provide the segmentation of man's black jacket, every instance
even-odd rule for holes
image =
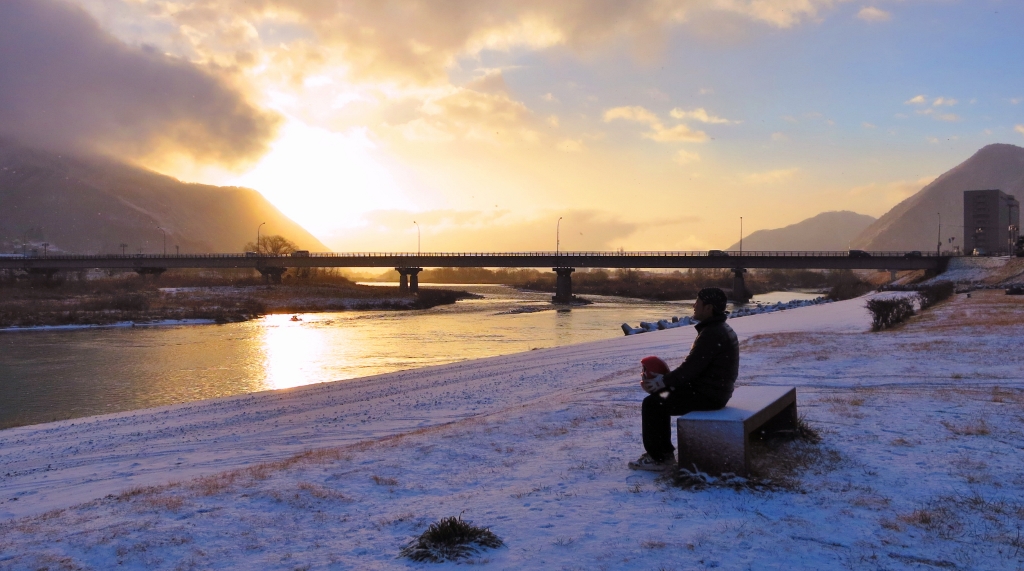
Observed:
[[[732,395],[739,368],[739,344],[736,334],[726,322],[726,314],[719,314],[702,321],[695,326],[698,334],[692,345],[690,352],[679,367],[663,376],[666,387],[674,392],[695,393],[721,402],[724,407]]]

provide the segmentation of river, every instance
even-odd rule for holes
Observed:
[[[0,331],[0,428],[159,406],[231,395],[358,378],[381,373],[622,336],[621,325],[689,315],[691,302],[651,302],[613,297],[585,296],[596,303],[567,310],[550,309],[550,294],[523,292],[502,285],[458,285],[442,286],[469,291],[483,297],[416,311],[355,311],[297,315],[272,315],[248,322],[219,325],[151,326],[54,330]],[[755,297],[755,301],[769,302],[814,298],[815,293],[775,292]]]

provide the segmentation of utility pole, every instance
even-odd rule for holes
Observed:
[[[421,246],[420,248],[421,240],[420,227],[416,221],[413,221],[413,222],[417,229],[417,255],[419,256],[421,252]]]
[[[128,245],[127,243],[120,243],[120,246],[122,250],[122,255],[125,256],[126,254],[126,252],[125,251]]]
[[[257,247],[257,253],[258,257],[261,253],[260,238],[260,228],[266,223],[264,222],[263,222],[258,226],[257,231],[257,239],[256,243]]]

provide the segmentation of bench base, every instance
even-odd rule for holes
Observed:
[[[736,387],[728,405],[721,410],[692,412],[677,418],[678,464],[680,468],[691,470],[695,467],[700,471],[715,475],[730,473],[746,476],[749,472],[749,435],[758,430],[772,431],[797,428],[796,387],[748,387]]]

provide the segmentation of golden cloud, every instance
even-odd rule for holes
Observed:
[[[891,15],[890,13],[872,6],[862,8],[858,13],[857,17],[862,20],[870,22],[881,22],[891,20]]]

